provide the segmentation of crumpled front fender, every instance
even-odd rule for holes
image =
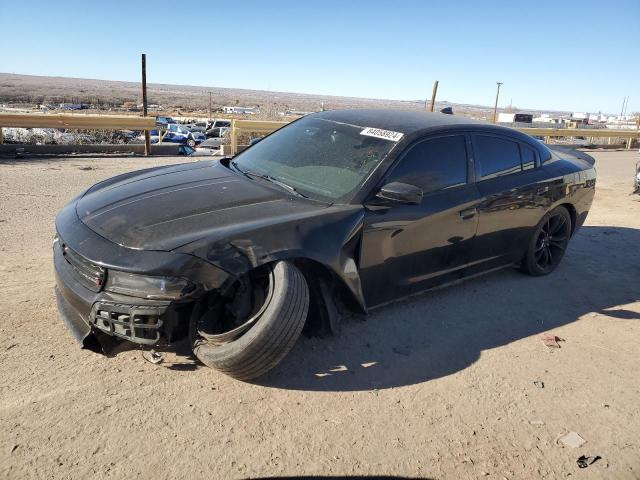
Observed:
[[[328,207],[318,214],[282,221],[275,220],[267,225],[262,222],[254,228],[250,225],[227,238],[214,240],[205,238],[181,247],[175,251],[194,255],[201,258],[234,276],[239,276],[257,267],[280,260],[295,259],[311,260],[321,264],[330,270],[343,282],[359,305],[362,311],[366,310],[359,272],[359,250],[363,224],[364,210],[361,205],[341,205]]]

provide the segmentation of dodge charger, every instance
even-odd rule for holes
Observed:
[[[391,110],[340,110],[310,114],[272,133],[233,158],[152,168],[116,176],[94,185],[72,200],[57,216],[54,255],[58,309],[65,324],[84,347],[101,352],[111,343],[122,340],[163,349],[184,340],[200,361],[238,379],[248,380],[266,373],[285,357],[303,330],[319,334],[336,333],[345,314],[365,314],[374,307],[486,272],[513,265],[532,277],[550,274],[559,266],[571,238],[585,220],[594,196],[596,177],[593,158],[581,152],[552,149],[522,132],[451,115]]]

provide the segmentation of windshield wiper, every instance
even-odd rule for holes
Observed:
[[[281,187],[282,188],[295,195],[304,198],[310,198],[300,192],[294,187],[270,175],[256,172],[249,170],[244,170],[240,169],[234,161],[230,162],[233,167],[243,174],[248,177],[256,177],[270,182]]]
[[[300,192],[294,187],[274,177],[267,174],[263,174],[250,171],[246,171],[244,175],[254,176],[268,181],[283,188],[291,193],[303,198],[309,198]]]
[[[231,160],[229,163],[232,167],[240,173],[241,173],[245,175],[247,174],[240,168],[235,160]]]

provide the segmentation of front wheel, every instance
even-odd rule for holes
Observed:
[[[186,145],[192,148],[194,148],[196,145],[196,141],[193,139],[188,139],[186,143]]]
[[[545,215],[538,225],[529,243],[528,249],[521,265],[521,270],[530,275],[535,276],[546,275],[554,271],[559,264],[565,253],[572,231],[571,217],[566,208],[560,206]]]
[[[234,311],[242,310],[243,305],[247,306],[243,314],[231,320],[229,307],[214,307],[192,319],[192,349],[197,358],[205,364],[239,380],[248,380],[262,375],[277,365],[291,349],[300,335],[306,319],[309,305],[309,293],[306,281],[302,273],[290,262],[280,261],[269,268],[268,272],[257,275],[238,289],[236,296],[231,302]]]

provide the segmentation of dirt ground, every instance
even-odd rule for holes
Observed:
[[[595,152],[599,176],[595,202],[586,224],[573,240],[561,267],[548,278],[532,278],[509,269],[378,309],[366,321],[348,320],[339,338],[302,339],[278,368],[255,384],[238,382],[176,354],[157,367],[143,360],[140,350],[124,350],[109,359],[78,348],[56,313],[51,249],[55,213],[83,188],[117,173],[185,159],[87,158],[0,161],[0,478],[98,478],[206,479],[309,475],[346,476],[394,475],[425,478],[527,478],[640,479],[640,373],[640,197],[629,195],[636,152]],[[561,434],[574,431],[587,441],[579,448],[563,447],[555,441]],[[549,331],[563,339],[560,349],[548,349],[538,336]],[[586,469],[579,469],[575,460],[582,455],[603,457]]]

